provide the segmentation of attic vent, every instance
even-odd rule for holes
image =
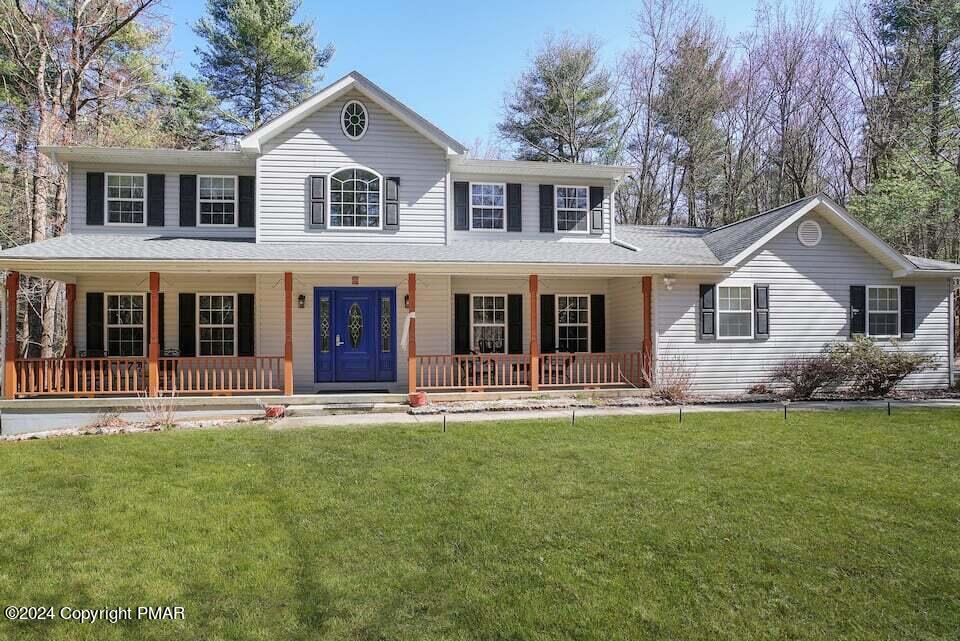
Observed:
[[[365,106],[360,102],[356,100],[350,100],[344,106],[341,113],[341,124],[344,134],[349,138],[355,140],[361,138],[366,130],[368,122],[368,115]]]
[[[813,247],[819,244],[822,238],[822,229],[818,222],[811,220],[804,220],[798,227],[798,238],[801,244],[807,247]]]

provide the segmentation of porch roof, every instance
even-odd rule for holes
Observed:
[[[348,242],[283,242],[257,243],[250,239],[227,239],[91,234],[68,235],[0,251],[0,268],[17,269],[67,267],[64,263],[83,262],[85,267],[95,267],[91,263],[144,261],[178,263],[204,263],[207,270],[213,265],[256,266],[260,269],[269,264],[316,263],[337,263],[469,265],[515,265],[519,264],[594,267],[628,267],[709,271],[718,271],[720,264],[701,239],[683,229],[667,230],[638,234],[628,232],[629,241],[637,250],[602,241],[567,242],[554,240],[456,240],[446,245],[434,244]]]

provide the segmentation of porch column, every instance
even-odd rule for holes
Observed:
[[[417,375],[416,366],[416,319],[415,315],[416,307],[416,273],[408,273],[408,285],[409,307],[408,312],[410,320],[408,334],[408,393],[412,395],[416,392]]]
[[[160,276],[158,272],[150,272],[149,276],[150,298],[150,307],[151,311],[150,318],[148,354],[148,395],[154,397],[159,395],[159,359],[160,353],[159,330],[159,315],[160,311],[159,296]]]
[[[76,292],[76,283],[66,283],[66,330],[65,357],[72,358],[75,356],[75,314]]]
[[[284,395],[289,396],[293,394],[293,341],[292,337],[293,331],[293,321],[292,317],[293,303],[293,277],[291,272],[284,272],[284,372],[283,377]]]
[[[538,275],[534,274],[529,276],[530,320],[529,353],[530,357],[529,369],[530,367],[529,380],[530,386],[532,391],[538,391],[539,387],[539,344],[538,335],[539,321],[538,317],[539,307],[538,282]]]
[[[643,330],[642,354],[641,367],[642,367],[641,376],[653,376],[652,349],[652,278],[645,275],[642,279]],[[652,381],[648,380],[648,384]]]
[[[3,390],[5,399],[14,399],[16,395],[17,384],[16,377],[17,344],[17,300],[19,284],[19,272],[12,271],[7,273],[6,282],[6,314],[7,332],[5,348],[4,379]]]

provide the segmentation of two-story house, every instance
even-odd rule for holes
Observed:
[[[910,378],[908,385],[944,387],[953,381],[952,281],[960,266],[903,256],[828,199],[817,195],[715,230],[617,225],[610,204],[629,167],[470,159],[462,145],[358,73],[351,73],[241,140],[236,152],[52,147],[42,150],[65,169],[69,187],[68,230],[65,236],[0,252],[0,268],[8,269],[7,298],[15,306],[19,272],[66,282],[68,309],[66,355],[52,359],[17,359],[13,330],[8,333],[5,394],[7,398],[64,395],[311,393],[344,390],[416,391],[644,386],[665,359],[691,368],[696,392],[739,392],[768,381],[770,369],[784,358],[817,352],[831,342],[861,333],[937,356],[937,367]]]

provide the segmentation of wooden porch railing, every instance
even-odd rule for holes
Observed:
[[[483,354],[479,355],[424,355],[416,357],[417,377],[417,389],[425,391],[466,390],[523,389],[529,387],[530,356],[526,354]],[[617,353],[563,353],[543,354],[539,356],[539,387],[554,388],[565,387],[646,386],[645,369],[641,352]]]
[[[493,389],[521,389],[529,385],[529,356],[522,354],[482,354],[478,355],[420,355],[416,356],[417,388],[423,390],[444,390],[463,389],[470,390]]]
[[[645,371],[642,352],[605,353],[559,353],[541,354],[540,359],[540,387],[596,387],[626,385],[641,387],[646,386]]]
[[[283,357],[269,356],[254,356],[252,357],[164,357],[159,359],[159,389],[161,394],[189,394],[200,393],[217,394],[282,392]]]
[[[148,392],[148,358],[103,357],[99,358],[37,358],[16,360],[16,397],[66,396],[141,395]],[[182,394],[278,393],[283,391],[283,358],[274,356],[251,357],[165,357],[158,359],[159,391],[163,395]]]
[[[16,360],[16,393],[17,397],[71,395],[114,395],[123,394],[136,395],[146,391],[146,358],[105,357],[101,358],[37,358]]]

